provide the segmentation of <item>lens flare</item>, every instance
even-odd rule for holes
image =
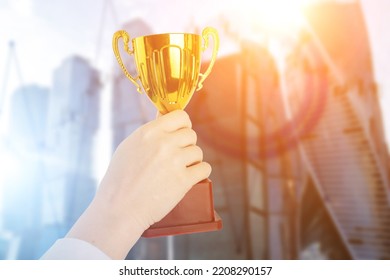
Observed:
[[[271,33],[285,33],[303,26],[304,22],[303,8],[312,1],[308,0],[260,0],[256,1],[250,0],[236,1],[232,0],[227,3],[229,11],[236,17],[235,23],[241,27],[242,30],[243,25],[262,30]]]

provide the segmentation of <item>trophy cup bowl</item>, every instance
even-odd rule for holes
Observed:
[[[217,32],[214,28],[208,27],[203,30],[202,35],[186,33],[171,33],[142,36],[132,39],[132,49],[129,49],[130,37],[126,31],[120,30],[114,33],[113,40],[113,50],[119,65],[126,76],[136,87],[139,93],[146,93],[160,113],[164,114],[178,109],[183,110],[189,102],[194,92],[201,89],[215,62],[219,44],[219,40]],[[143,237],[151,237],[171,235],[218,230],[222,228],[222,221],[214,210],[211,180],[207,179],[192,187],[179,204],[165,217],[144,232]],[[128,55],[133,56],[137,72],[136,76],[132,76],[128,71],[122,60],[117,44],[122,37],[124,45],[123,49]],[[213,47],[211,60],[205,72],[200,74],[202,53],[209,47],[209,36],[213,37]]]

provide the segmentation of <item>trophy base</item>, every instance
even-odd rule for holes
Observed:
[[[143,233],[142,237],[159,237],[173,235],[187,234],[212,231],[220,230],[222,227],[222,220],[214,210],[212,190],[212,184],[210,180],[206,179],[193,186],[190,190],[171,212],[166,215],[162,220],[154,224]]]

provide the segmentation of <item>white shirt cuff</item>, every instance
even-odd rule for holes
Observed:
[[[111,258],[109,257],[99,249],[89,243],[85,241],[73,238],[65,238],[61,239],[58,239],[54,244],[41,258],[41,260],[110,260]]]

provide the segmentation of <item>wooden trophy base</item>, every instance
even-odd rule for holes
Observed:
[[[210,180],[206,179],[193,186],[189,192],[184,197],[176,206],[173,210],[166,215],[162,220],[154,224],[142,234],[143,237],[159,237],[172,235],[187,234],[220,230],[222,227],[222,221],[218,214],[214,211],[214,207],[212,191],[212,184]]]

